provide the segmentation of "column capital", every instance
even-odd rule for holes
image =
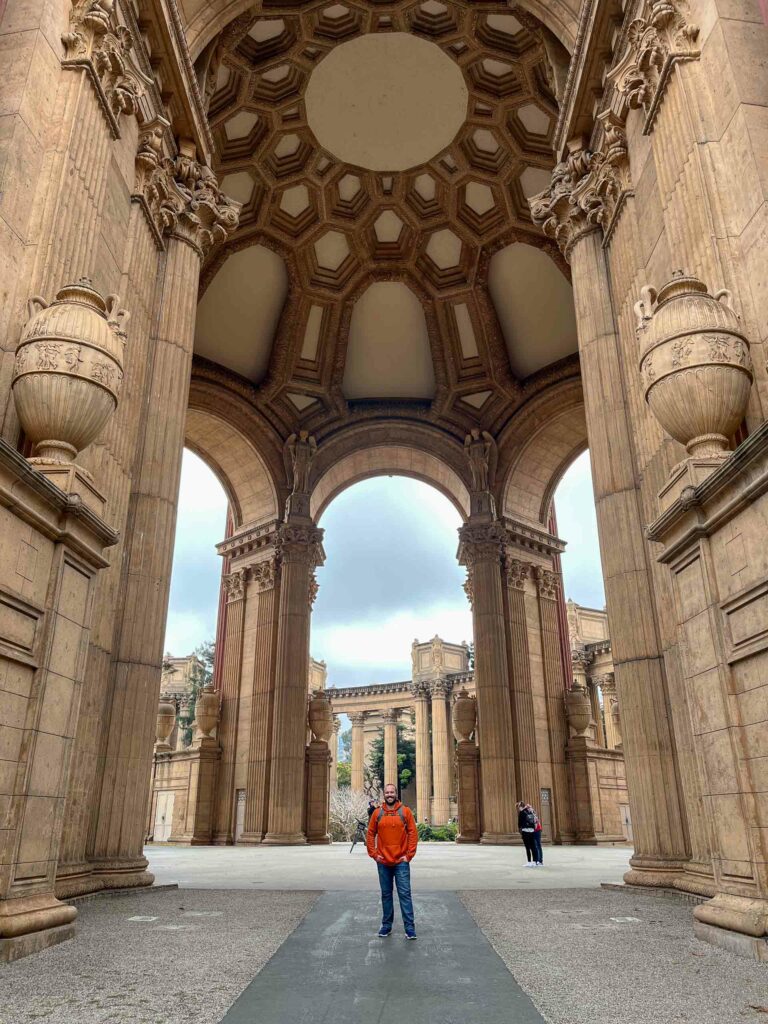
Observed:
[[[222,576],[222,584],[227,596],[227,603],[231,603],[238,600],[242,600],[245,596],[247,583],[249,576],[249,568],[243,568]]]
[[[605,698],[615,698],[617,693],[615,679],[613,673],[608,673],[600,679],[599,684]]]
[[[511,589],[524,591],[527,581],[531,576],[533,567],[531,564],[520,559],[506,554],[504,561],[504,567],[507,586]]]
[[[217,179],[211,168],[183,152],[173,158],[166,158],[161,165],[166,174],[167,194],[160,204],[161,219],[169,234],[192,247],[202,260],[214,244],[224,241],[238,226],[241,205],[228,197],[220,190]]]
[[[587,668],[594,658],[591,654],[583,649],[573,649],[571,652],[571,660],[574,670],[586,674]]]
[[[353,727],[356,726],[358,727],[363,725],[367,716],[367,712],[354,712],[349,714],[350,721]]]
[[[503,552],[503,545],[505,534],[504,527],[498,521],[478,524],[470,520],[459,529],[459,563],[472,569],[479,562],[496,561],[499,565]]]
[[[279,574],[279,567],[277,559],[274,555],[271,557],[263,560],[249,566],[250,578],[253,582],[258,592],[262,593],[274,588]]]
[[[323,564],[325,559],[325,555],[322,545],[324,530],[311,524],[282,523],[278,530],[277,548],[281,562],[298,562],[306,564],[311,570]]]
[[[428,681],[423,679],[411,682],[410,690],[411,694],[415,700],[428,700],[430,695],[430,690]]]
[[[385,724],[397,724],[399,721],[400,713],[400,709],[386,709],[381,712]]]
[[[556,600],[560,585],[560,575],[554,571],[545,568],[541,566],[536,566],[534,572],[538,594],[541,599]]]
[[[433,678],[429,683],[430,691],[432,698],[443,699],[447,698],[451,693],[453,689],[453,684],[452,680],[444,678]]]

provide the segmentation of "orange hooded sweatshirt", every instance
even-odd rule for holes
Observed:
[[[384,863],[391,866],[397,864],[405,857],[409,863],[416,854],[418,836],[415,822],[411,809],[397,801],[391,808],[383,804],[372,813],[369,822],[366,843],[369,856],[374,859],[382,858]],[[402,818],[399,812],[402,807]]]

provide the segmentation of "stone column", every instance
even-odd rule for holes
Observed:
[[[635,847],[626,881],[649,885],[670,885],[681,871],[687,857],[683,810],[680,799],[663,659],[655,617],[655,601],[632,458],[633,446],[628,418],[610,288],[600,233],[593,230],[578,234],[570,252],[590,451],[616,683],[622,707],[624,746]]]
[[[432,787],[429,691],[427,684],[423,682],[413,683],[411,690],[415,703],[415,744],[416,766],[417,818],[421,823],[427,818],[431,819],[431,799]]]
[[[382,714],[384,722],[384,778],[381,785],[385,785],[391,782],[399,789],[397,753],[397,726],[399,719],[399,709],[385,710]]]
[[[351,790],[362,793],[364,784],[364,734],[363,730],[365,718],[365,712],[350,713],[352,735],[351,742]]]
[[[338,765],[338,752],[340,725],[340,719],[334,716],[333,733],[331,741],[330,789],[334,790],[338,788],[338,775],[337,771]]]
[[[445,679],[433,679],[430,684],[432,700],[432,757],[434,788],[434,797],[432,803],[432,823],[438,825],[446,824],[450,816],[451,773],[452,763],[448,756],[448,734],[447,697],[451,687]]]
[[[250,566],[249,618],[251,604],[255,601],[255,628],[251,636],[253,646],[253,677],[251,691],[250,733],[248,739],[248,758],[243,829],[238,842],[247,845],[261,842],[267,830],[267,814],[269,790],[277,624],[278,613],[279,567],[274,547],[274,523],[268,529],[268,544],[265,557]]]
[[[169,592],[181,459],[182,455],[201,261],[214,242],[221,240],[238,224],[238,207],[221,194],[211,171],[194,160],[189,147],[183,145],[183,153],[172,166],[165,221],[170,225],[162,282],[156,294],[152,364],[147,376],[142,431],[135,456],[120,587],[124,602],[116,626],[115,656],[111,669],[110,706],[106,716],[109,728],[102,747],[102,772],[97,794],[91,859],[102,888],[151,884],[152,879],[142,852],[145,803],[151,769],[151,757]]]
[[[552,571],[538,566],[535,572],[541,632],[544,676],[553,783],[552,803],[553,813],[552,831],[554,843],[568,843],[574,841],[574,828],[565,752],[568,736],[564,704],[566,690],[557,611],[559,576]]]
[[[509,631],[510,689],[513,717],[513,727],[516,757],[516,780],[519,797],[538,807],[540,790],[536,744],[536,734],[525,600],[525,589],[530,576],[530,565],[508,554],[505,561]]]
[[[232,845],[234,830],[234,776],[239,715],[244,625],[249,573],[248,568],[241,568],[224,576],[222,582],[227,597],[227,615],[220,689],[221,710],[218,731],[218,738],[221,749],[221,759],[218,777],[213,844],[218,845]]]
[[[478,729],[481,760],[482,788],[483,843],[511,843],[519,841],[515,805],[517,800],[514,766],[515,759],[505,635],[501,569],[501,562],[504,533],[503,527],[497,522],[475,524],[470,521],[460,531],[460,561],[468,567],[473,613],[475,645],[475,680],[478,709]]]
[[[600,684],[603,700],[603,707],[605,726],[605,746],[610,749],[616,749],[620,742],[620,737],[617,733],[617,726],[614,720],[613,708],[616,703],[616,689],[613,675],[609,673],[601,678]]]
[[[306,746],[306,715],[311,605],[315,592],[314,568],[323,562],[322,540],[323,532],[311,523],[290,519],[280,527],[278,543],[281,567],[274,697],[272,752],[268,820],[268,831],[263,841],[271,845],[298,844],[306,842],[302,829],[305,750]]]

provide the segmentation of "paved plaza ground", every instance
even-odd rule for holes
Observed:
[[[600,881],[619,882],[630,850],[586,848],[545,849],[545,869],[525,869],[519,849],[422,844],[412,870],[419,941],[405,942],[397,916],[392,937],[377,939],[379,905],[374,869],[363,850],[341,846],[295,849],[149,848],[147,852],[159,885],[177,883],[180,887],[80,902],[77,939],[0,969],[0,1024],[317,1024],[376,1024],[407,1019],[410,1024],[587,1024],[724,1024],[765,1020],[768,1009],[768,969],[697,941],[691,934],[691,906],[674,899],[600,889]]]

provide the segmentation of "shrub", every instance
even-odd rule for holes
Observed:
[[[417,830],[420,841],[427,842],[455,842],[458,832],[458,826],[454,823],[450,823],[440,826],[435,826],[424,823],[417,823]]]

